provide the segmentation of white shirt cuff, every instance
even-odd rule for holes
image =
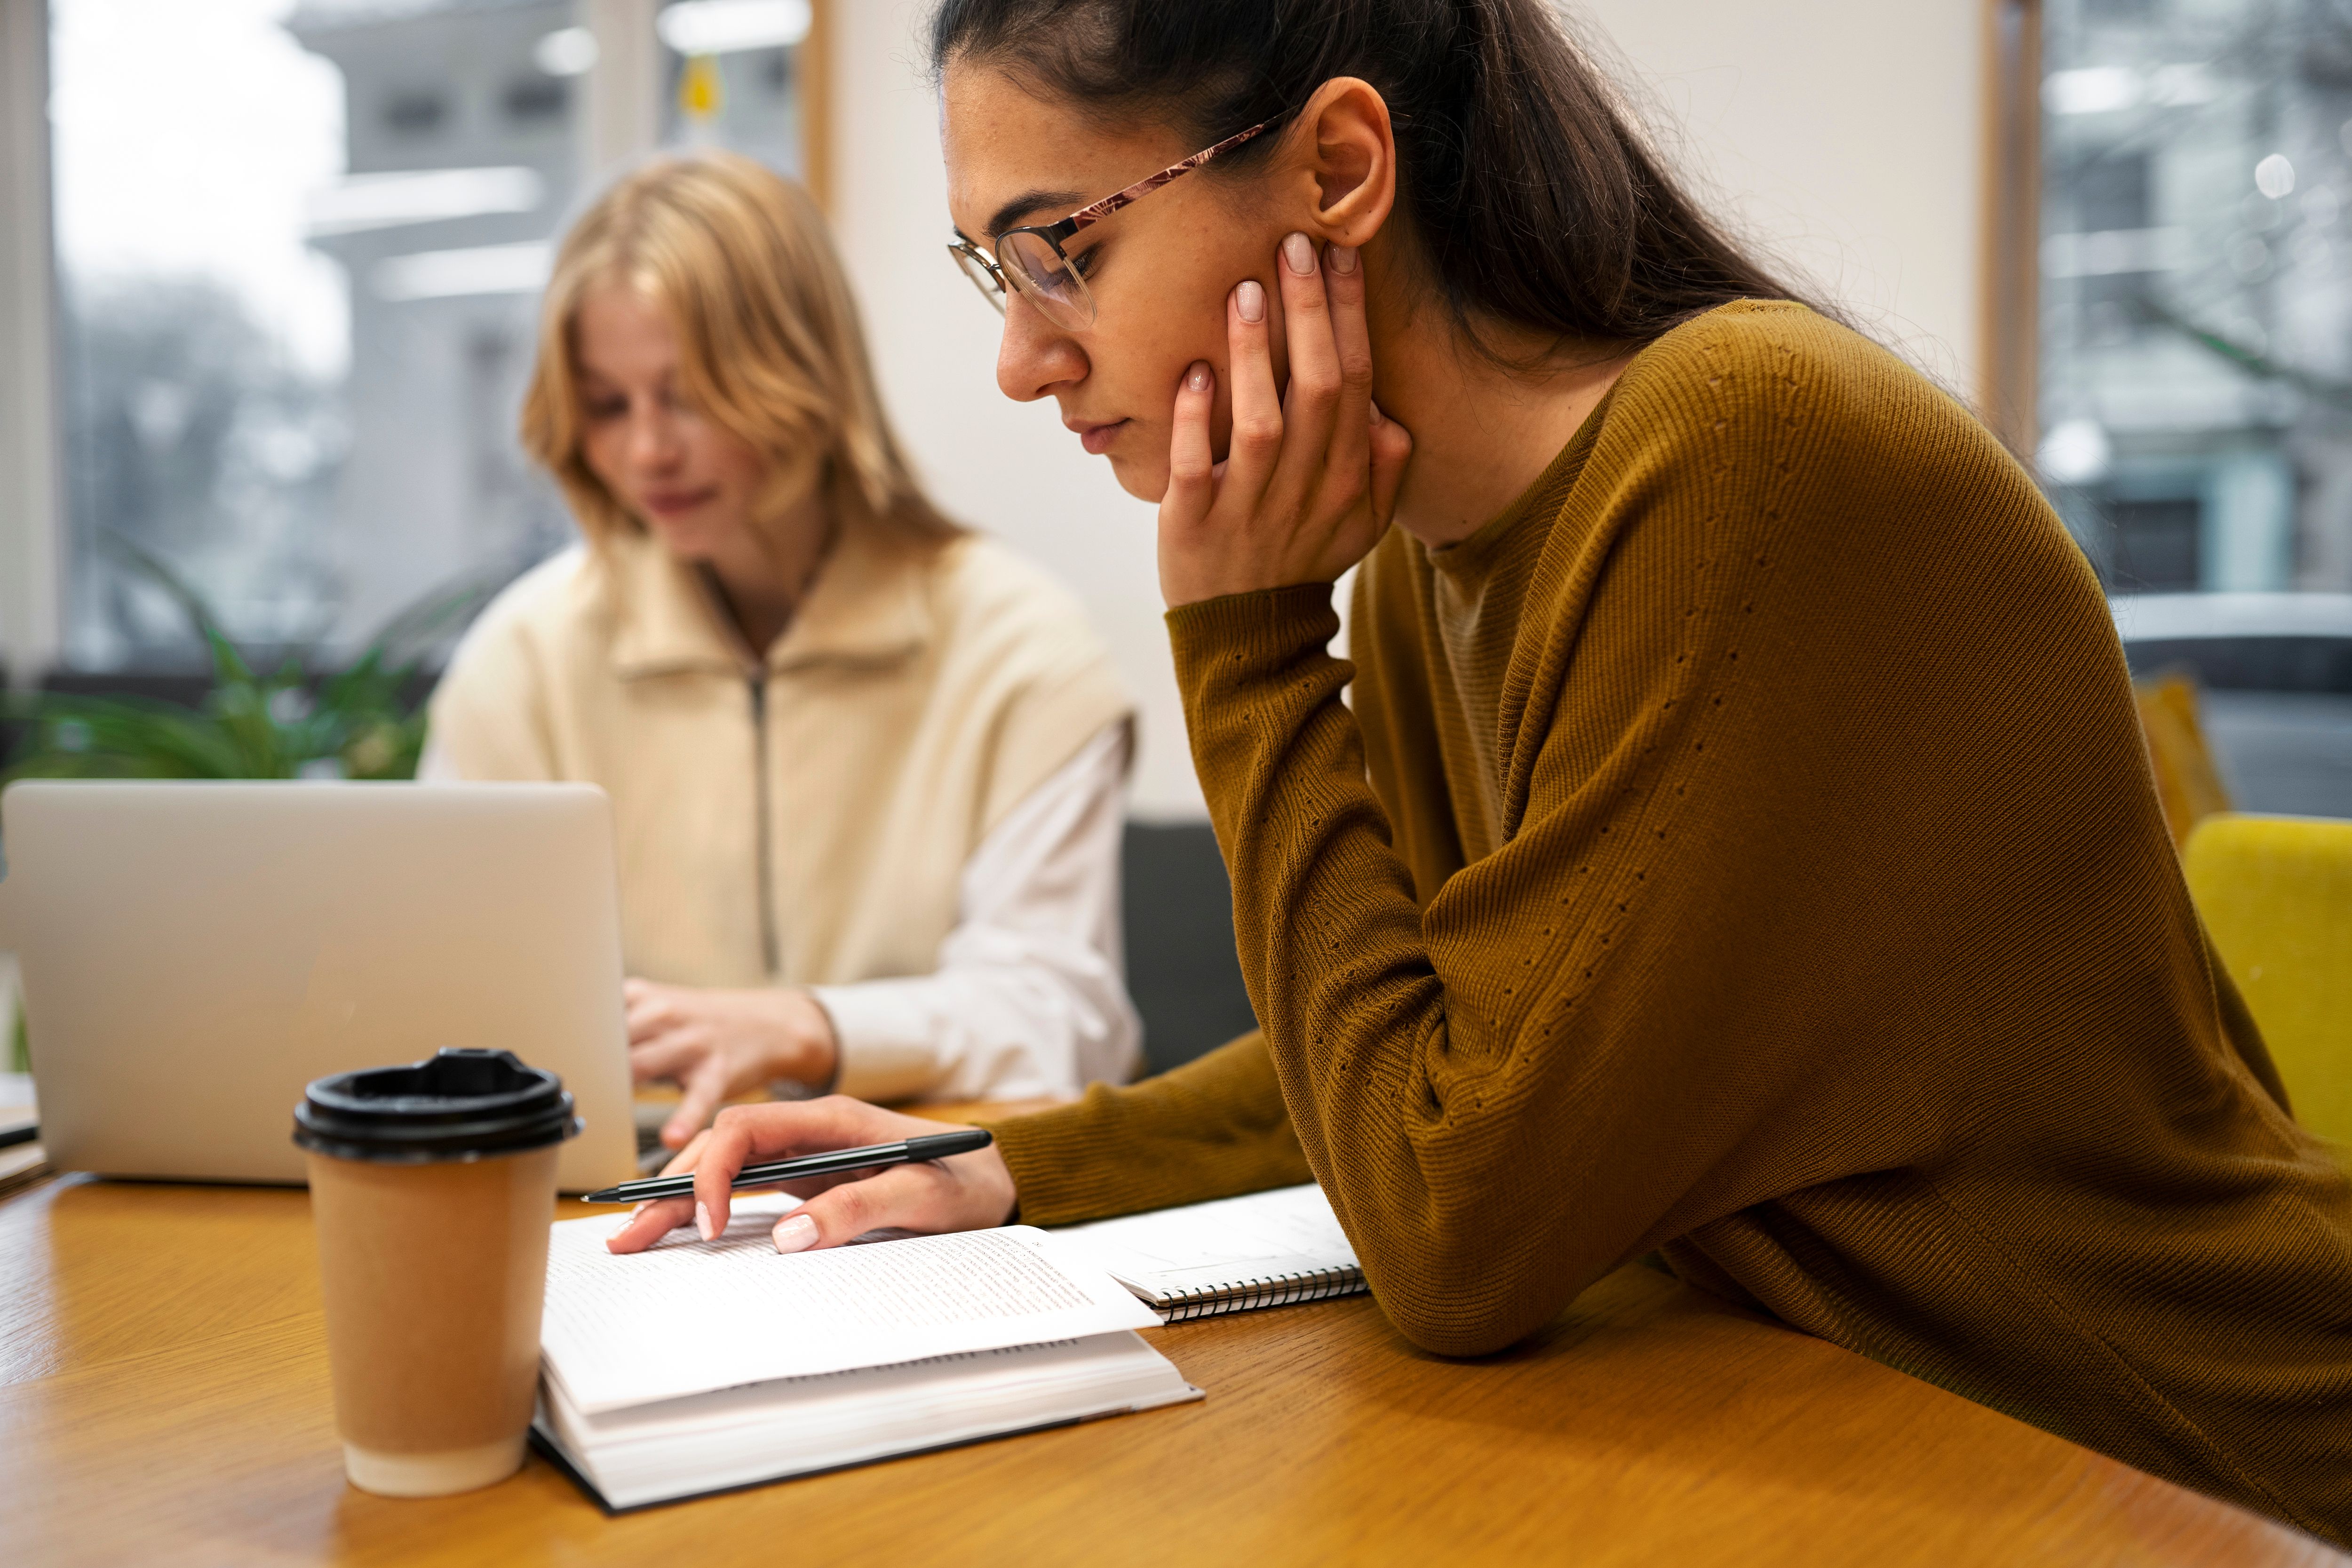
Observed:
[[[861,984],[809,987],[834,1024],[838,1058],[834,1091],[868,1100],[907,1100],[921,1094],[940,1078],[941,1070],[931,1011],[904,986],[882,981]]]

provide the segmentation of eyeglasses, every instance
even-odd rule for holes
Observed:
[[[1062,244],[1081,230],[1260,134],[1275,122],[1269,119],[1047,226],[1010,228],[993,240],[993,255],[960,235],[947,246],[959,267],[1002,315],[1006,308],[1007,279],[1050,321],[1066,331],[1080,331],[1093,324],[1097,307],[1083,278]]]

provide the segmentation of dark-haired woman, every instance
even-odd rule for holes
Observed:
[[[2352,1542],[2352,1188],[2290,1111],[2255,1030],[2206,945],[2158,816],[2117,645],[2094,576],[2024,473],[1962,409],[1887,353],[1799,302],[1687,204],[1535,0],[948,0],[935,24],[957,258],[1005,308],[1000,386],[1044,400],[1160,512],[1160,569],[1196,761],[1233,874],[1240,955],[1263,1031],[1167,1077],[1003,1125],[993,1151],[833,1185],[778,1226],[779,1247],[835,1245],[866,1229],[1065,1222],[1307,1178],[1328,1193],[1392,1321],[1433,1351],[1485,1352],[1527,1334],[1605,1271],[1656,1249],[1692,1282],[2178,1481]],[[900,1119],[842,1100],[730,1111],[693,1151],[708,1226],[745,1159],[898,1136]],[[1330,658],[1330,582],[1360,558],[1351,665]],[[633,1251],[687,1216],[684,1203],[652,1207],[614,1240]]]

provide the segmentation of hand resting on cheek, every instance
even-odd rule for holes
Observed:
[[[1267,301],[1263,285],[1245,279],[1227,301],[1232,432],[1225,462],[1214,461],[1212,437],[1216,374],[1205,361],[1189,368],[1175,397],[1169,484],[1158,515],[1159,563],[1164,600],[1171,608],[1223,595],[1333,580],[1366,555],[1389,526],[1412,445],[1410,434],[1381,412],[1371,398],[1373,371],[1360,253],[1352,247],[1328,246],[1319,260],[1308,237],[1295,232],[1281,243],[1275,270],[1281,289],[1289,376],[1286,391],[1277,395]]]

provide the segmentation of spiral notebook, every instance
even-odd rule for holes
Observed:
[[[1055,1240],[1110,1275],[1169,1322],[1358,1293],[1368,1289],[1360,1266],[1325,1195],[1310,1184],[1054,1230]]]

